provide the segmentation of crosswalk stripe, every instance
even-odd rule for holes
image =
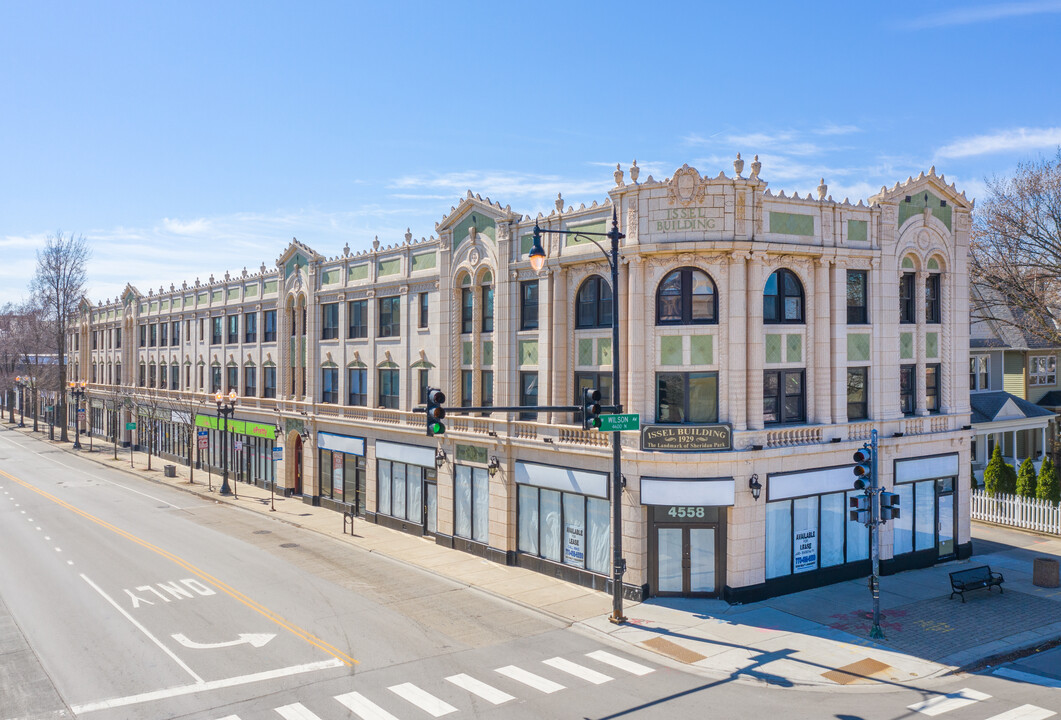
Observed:
[[[358,692],[351,692],[343,695],[335,696],[335,699],[352,711],[353,713],[363,720],[397,720],[397,718],[370,701]]]
[[[445,679],[461,688],[478,696],[495,705],[501,704],[515,698],[511,695],[502,691],[466,674],[453,675]]]
[[[494,670],[498,673],[543,692],[549,694],[565,688],[565,686],[532,673],[515,666],[507,666]]]
[[[236,715],[231,715],[220,718],[217,720],[240,720],[240,718]]]
[[[543,661],[543,663],[562,671],[580,678],[594,684],[602,684],[613,679],[612,677],[560,657],[556,657]]]
[[[319,716],[314,713],[300,703],[295,703],[274,709],[284,720],[320,720]]]
[[[589,657],[603,663],[607,664],[635,675],[642,676],[653,672],[653,668],[648,667],[621,657],[612,654],[602,650],[585,654]]]
[[[990,695],[967,688],[964,688],[958,692],[932,698],[929,700],[909,705],[908,709],[925,715],[934,716],[973,704],[978,701],[989,699]]]
[[[1026,704],[1009,711],[988,718],[988,720],[1042,720],[1056,715],[1056,712],[1032,705]]]
[[[439,717],[458,711],[455,707],[434,696],[411,683],[404,683],[387,688],[391,691],[435,717]]]

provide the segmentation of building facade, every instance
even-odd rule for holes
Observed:
[[[969,314],[967,264],[971,203],[933,170],[856,203],[833,201],[823,181],[815,198],[769,191],[757,157],[746,176],[739,156],[732,175],[704,176],[687,164],[663,181],[616,169],[614,186],[600,204],[563,208],[532,218],[470,193],[437,224],[435,236],[328,257],[294,240],[271,267],[143,293],[130,284],[118,300],[85,304],[73,341],[75,372],[89,381],[89,420],[95,432],[123,443],[146,441],[123,428],[133,413],[155,447],[217,466],[220,436],[211,392],[237,391],[228,461],[240,478],[277,485],[284,492],[504,563],[519,565],[602,589],[611,587],[611,435],[583,428],[577,412],[457,412],[457,406],[574,406],[586,387],[597,387],[610,405],[612,357],[618,352],[624,410],[640,415],[640,431],[622,433],[622,528],[627,596],[692,595],[746,601],[869,574],[869,531],[848,519],[854,453],[878,429],[880,481],[901,496],[901,517],[881,530],[884,573],[970,554]],[[536,273],[527,259],[535,222],[545,229],[603,233],[615,218],[623,234],[619,273],[619,345],[612,345],[612,291],[607,256],[585,236],[544,234],[547,263]],[[428,438],[422,408],[429,385],[449,395],[445,435]],[[210,439],[207,451],[191,450],[181,431],[191,421]]]

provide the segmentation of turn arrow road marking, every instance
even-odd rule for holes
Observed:
[[[191,649],[212,649],[221,648],[245,644],[249,644],[256,648],[262,647],[275,637],[275,634],[268,634],[264,633],[258,634],[248,633],[240,634],[239,639],[231,641],[216,643],[198,643],[190,640],[182,634],[173,634],[171,637],[179,643],[184,646]]]

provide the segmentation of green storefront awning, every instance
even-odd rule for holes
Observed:
[[[276,428],[271,425],[233,419],[228,419],[227,430],[235,434],[275,439],[276,435]],[[221,429],[223,423],[217,416],[196,415],[195,426],[216,430]]]

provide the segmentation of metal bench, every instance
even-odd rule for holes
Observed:
[[[991,571],[989,566],[980,566],[950,573],[950,579],[952,590],[949,599],[953,599],[955,594],[959,594],[964,604],[965,600],[964,593],[967,591],[985,588],[989,590],[993,586],[998,586],[1001,594],[1003,593],[1002,584],[1004,580],[1002,574]]]

